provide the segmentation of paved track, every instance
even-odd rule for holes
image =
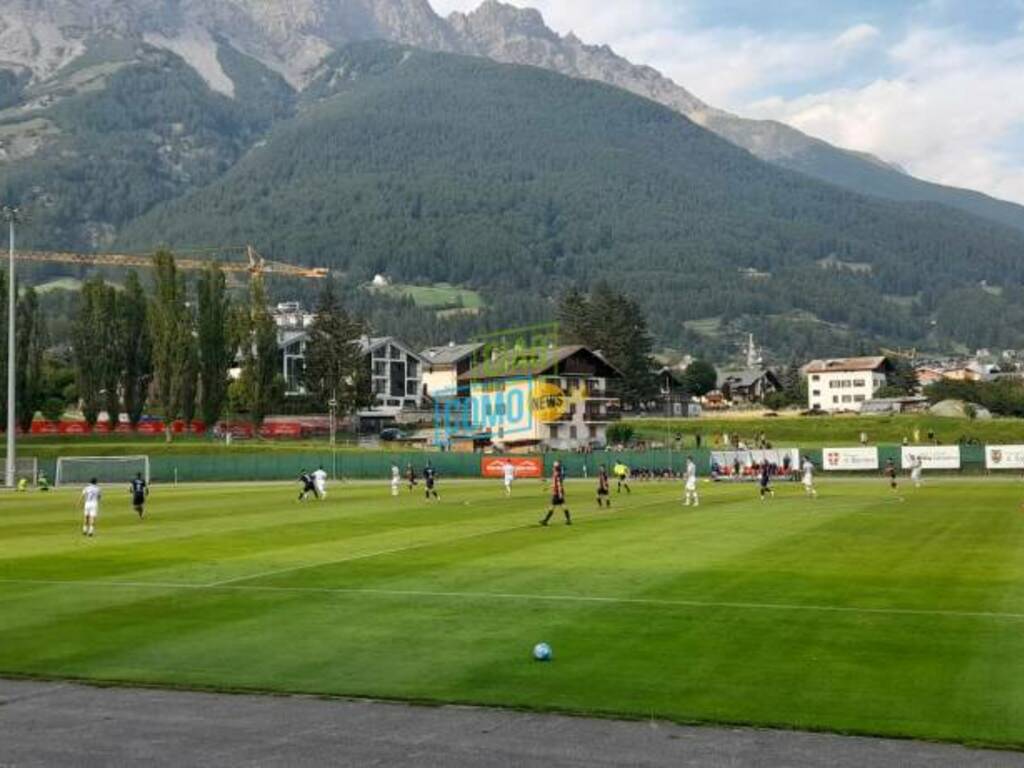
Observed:
[[[658,722],[627,722],[529,714],[469,707],[425,707],[366,701],[327,700],[310,697],[231,695],[137,689],[96,688],[84,685],[0,680],[0,768],[19,766],[219,766],[443,766],[447,768],[488,768],[500,766],[661,766],[705,768],[751,766],[858,768],[881,766],[947,768],[967,766],[1024,767],[1024,754],[971,750],[949,745],[768,730],[684,727]]]

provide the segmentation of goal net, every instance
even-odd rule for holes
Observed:
[[[141,473],[146,482],[150,482],[150,464],[148,456],[110,456],[106,457],[61,457],[57,459],[55,486],[74,485],[84,485],[94,478],[101,484],[127,483]]]
[[[34,457],[15,457],[15,485],[23,479],[25,479],[32,485],[36,485],[38,478],[38,459]],[[0,480],[5,479],[6,467],[6,456],[0,459]]]

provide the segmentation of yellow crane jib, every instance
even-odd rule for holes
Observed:
[[[261,255],[251,245],[244,248],[247,258],[245,262],[233,261],[220,261],[213,258],[197,258],[187,255],[174,257],[178,269],[196,271],[204,269],[212,263],[218,261],[220,268],[226,272],[237,273],[246,273],[257,276],[267,274],[310,279],[323,279],[329,276],[329,269],[305,267],[268,260]],[[14,254],[18,261],[41,263],[59,263],[82,266],[106,266],[124,268],[132,267],[151,268],[153,263],[151,254],[88,254],[54,251],[19,251]],[[223,253],[239,249],[219,249],[205,253]]]

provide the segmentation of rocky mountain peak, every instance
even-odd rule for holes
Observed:
[[[548,28],[540,11],[530,8],[523,9],[495,0],[485,0],[477,9],[467,14],[455,12],[448,17],[449,24],[460,34],[471,38],[480,37],[491,39],[520,37],[544,39],[558,42],[559,36]]]
[[[531,65],[552,70],[572,77],[590,79],[608,83],[664,104],[692,117],[711,111],[703,102],[652,68],[634,65],[607,46],[586,45],[573,33],[561,37],[548,27],[539,11],[532,9],[523,9],[495,0],[485,0],[478,9],[468,14],[452,13],[447,20],[454,31],[462,38],[462,50],[506,63]]]
[[[226,39],[242,51],[285,75],[296,87],[307,83],[310,72],[337,47],[357,40],[382,39],[433,50],[454,51],[461,47],[451,27],[435,14],[427,0],[188,0],[0,0],[0,67],[30,69],[34,80],[46,79],[83,52],[91,39],[100,37],[137,38],[175,51],[199,69],[198,60],[208,58],[214,38]]]

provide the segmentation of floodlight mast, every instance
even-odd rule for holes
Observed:
[[[2,216],[7,221],[9,229],[8,314],[7,408],[5,486],[14,489],[16,469],[15,454],[16,446],[15,441],[16,379],[15,328],[16,306],[15,267],[15,225],[20,219],[20,208],[5,205],[2,209]]]

